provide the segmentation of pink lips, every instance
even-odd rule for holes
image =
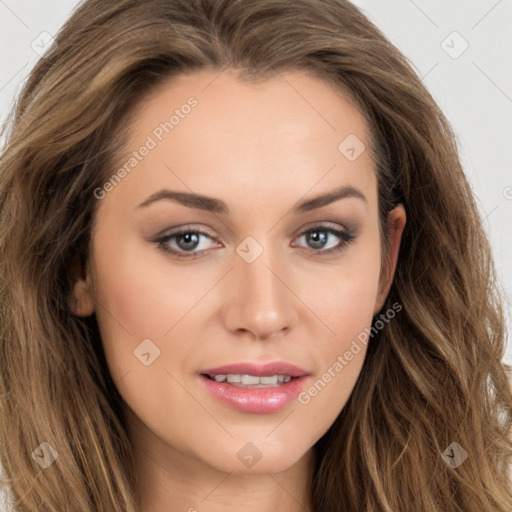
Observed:
[[[226,365],[201,371],[200,380],[207,390],[221,402],[238,411],[249,413],[270,413],[278,411],[294,400],[304,387],[304,383],[309,376],[308,372],[292,364],[281,362],[276,362],[260,365],[248,362]],[[293,377],[290,381],[274,387],[260,388],[241,388],[225,382],[220,383],[207,377],[213,377],[220,374],[245,374],[257,376],[288,375]]]

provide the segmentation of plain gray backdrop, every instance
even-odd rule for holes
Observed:
[[[512,363],[511,319],[512,263],[512,119],[512,0],[453,0],[449,2],[440,0],[356,0],[354,2],[408,58],[450,121],[456,133],[465,171],[473,187],[493,247],[499,275],[508,298],[507,311],[509,326],[508,350],[504,361]],[[2,121],[31,69],[40,57],[39,53],[51,36],[55,34],[79,2],[74,0],[35,1],[31,0],[0,0],[0,117]]]

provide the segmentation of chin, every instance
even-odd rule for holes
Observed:
[[[272,443],[263,438],[250,441],[246,441],[230,443],[232,446],[214,454],[210,453],[206,463],[220,471],[239,474],[255,474],[278,473],[288,469],[298,462],[310,450],[311,446],[306,446],[294,444],[284,444],[285,441]]]

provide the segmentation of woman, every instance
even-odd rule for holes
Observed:
[[[14,113],[0,167],[2,344],[0,349],[1,461],[16,511],[107,511],[247,510],[488,512],[511,510],[512,396],[502,358],[506,337],[502,303],[490,249],[448,122],[405,59],[354,6],[343,0],[254,1],[214,0],[85,1],[56,37],[56,43],[32,71]]]

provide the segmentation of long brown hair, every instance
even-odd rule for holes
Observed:
[[[108,511],[137,512],[132,453],[120,408],[121,400],[106,366],[95,316],[80,319],[70,311],[74,262],[85,265],[97,200],[94,191],[110,177],[127,132],[128,117],[134,106],[151,88],[180,73],[203,69],[237,69],[245,79],[263,78],[290,69],[306,70],[349,94],[369,125],[378,184],[381,234],[386,234],[386,213],[400,201],[408,212],[394,281],[383,310],[398,302],[403,309],[370,340],[365,362],[350,399],[328,432],[318,442],[311,501],[314,512],[463,512],[510,512],[512,508],[512,393],[507,377],[512,369],[502,363],[506,338],[502,291],[473,194],[462,169],[454,136],[447,120],[405,58],[357,8],[345,0],[89,0],[82,3],[56,37],[56,44],[34,67],[4,128],[7,138],[0,162],[0,459],[16,512]],[[448,464],[442,454],[455,441],[469,454],[457,468]],[[36,460],[44,454],[55,462],[43,468]]]

